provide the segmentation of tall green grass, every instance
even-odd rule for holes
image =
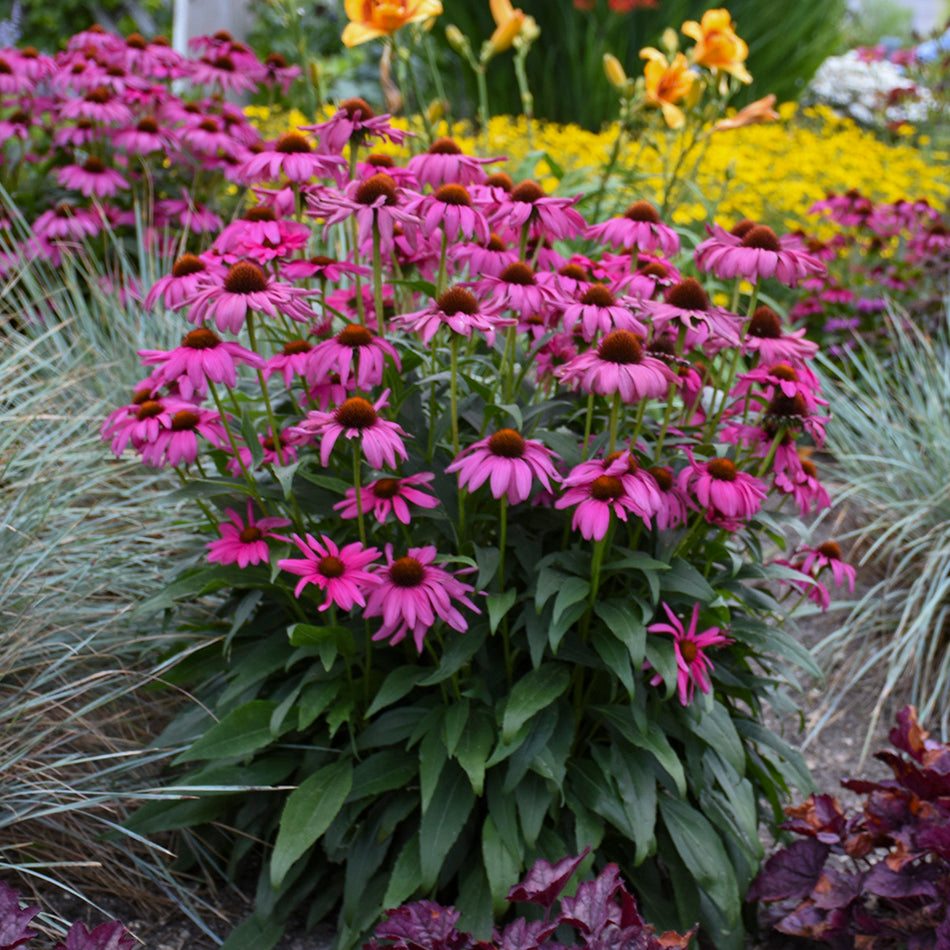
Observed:
[[[881,686],[870,712],[865,754],[871,733],[888,701],[916,704],[922,721],[939,725],[945,740],[950,732],[950,411],[950,332],[947,321],[932,337],[919,330],[900,313],[892,312],[888,319],[891,348],[887,355],[859,343],[851,359],[839,364],[823,361],[824,391],[830,397],[832,418],[828,428],[828,443],[833,446],[842,488],[835,493],[839,507],[850,502],[859,522],[847,535],[857,544],[859,581],[865,581],[864,591],[837,629],[818,644],[818,656],[838,668],[826,700],[826,716],[854,696],[854,688],[871,678]]]
[[[176,345],[181,333],[179,320],[146,314],[133,300],[125,303],[101,281],[140,282],[146,290],[162,263],[140,243],[127,250],[110,237],[111,268],[79,249],[57,269],[42,259],[22,260],[0,283],[0,804],[0,877],[29,891],[48,892],[55,885],[92,903],[103,892],[152,907],[160,894],[208,932],[209,908],[169,871],[169,849],[123,831],[120,824],[135,801],[180,793],[155,789],[155,770],[177,750],[153,748],[151,739],[167,717],[170,691],[148,692],[162,676],[162,617],[137,617],[134,608],[167,581],[168,557],[194,551],[189,522],[170,494],[174,486],[168,473],[149,471],[134,460],[114,460],[98,432],[106,413],[123,403],[143,374],[136,355],[137,348]]]

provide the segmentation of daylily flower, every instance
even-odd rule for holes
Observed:
[[[441,0],[345,0],[345,11],[350,21],[345,28],[342,35],[342,41],[345,46],[350,47],[375,39],[393,34],[408,23],[424,20],[443,13]]]
[[[773,122],[780,120],[780,115],[774,108],[776,100],[776,95],[772,93],[746,106],[731,117],[717,121],[713,126],[712,132],[730,131],[750,125]]]
[[[690,71],[688,62],[684,54],[678,52],[670,63],[662,52],[652,47],[647,47],[640,51],[640,57],[647,60],[644,70],[646,85],[646,99],[650,103],[661,108],[667,125],[673,129],[679,129],[685,122],[685,115],[675,104],[688,96],[696,77],[694,73]]]
[[[743,83],[749,83],[753,80],[743,64],[748,56],[748,45],[734,33],[730,14],[725,8],[706,10],[700,22],[686,21],[682,27],[682,32],[697,42],[691,54],[693,61],[698,65],[727,72]]]
[[[538,27],[533,17],[524,13],[520,8],[514,8],[509,0],[489,0],[490,9],[496,27],[487,43],[483,56],[486,60],[509,49],[517,37],[523,33],[532,38],[538,34]]]

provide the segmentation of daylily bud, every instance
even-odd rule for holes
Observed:
[[[669,56],[673,56],[679,49],[679,41],[677,32],[672,27],[667,27],[662,33],[660,41],[660,46]]]
[[[626,86],[628,79],[622,65],[617,57],[609,53],[605,53],[603,57],[603,65],[606,76],[608,80],[615,88],[622,89]]]
[[[488,42],[489,56],[494,56],[509,49],[512,45],[515,39],[521,32],[527,16],[519,9],[513,11],[511,16],[496,27]]]
[[[470,49],[470,45],[468,39],[457,26],[451,24],[446,27],[445,32],[446,39],[452,49],[461,55],[465,55],[466,51]]]

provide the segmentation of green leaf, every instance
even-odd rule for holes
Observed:
[[[285,923],[283,919],[267,915],[258,916],[253,913],[233,929],[221,946],[221,950],[270,950],[280,939],[284,932]]]
[[[591,636],[591,644],[603,662],[607,671],[619,678],[627,692],[628,698],[632,699],[635,689],[633,672],[628,651],[623,644],[608,631],[598,627]]]
[[[449,756],[454,756],[469,717],[470,701],[466,698],[453,702],[447,707],[443,723],[443,735],[446,749]]]
[[[505,708],[502,726],[502,739],[507,742],[512,740],[523,724],[539,711],[547,707],[566,690],[570,682],[570,671],[565,665],[554,663],[547,663],[523,676],[513,687]]]
[[[494,635],[501,620],[515,602],[517,598],[517,592],[514,588],[510,588],[501,594],[490,594],[485,598],[488,610],[490,632]]]
[[[299,701],[297,729],[303,730],[310,726],[326,709],[333,702],[341,687],[341,681],[337,679],[307,685]]]
[[[483,791],[486,762],[495,740],[495,730],[491,721],[485,715],[476,715],[469,721],[468,726],[460,736],[453,755],[467,774],[475,794],[481,795]]]
[[[478,577],[475,585],[477,590],[482,590],[494,577],[497,571],[500,560],[500,550],[496,547],[481,547],[473,544],[475,559],[479,569]]]
[[[685,796],[687,787],[685,774],[681,760],[670,744],[664,732],[657,723],[650,720],[638,726],[630,709],[622,706],[599,706],[594,708],[603,715],[608,724],[621,737],[636,747],[648,751],[673,781],[679,796]]]
[[[507,907],[506,897],[512,886],[518,881],[520,866],[502,840],[491,817],[487,816],[482,827],[482,855],[489,886],[494,913],[499,918]]]
[[[712,824],[694,806],[665,795],[659,799],[660,811],[667,830],[680,857],[698,884],[722,912],[730,926],[737,926],[740,919],[741,897],[730,859],[722,841]]]
[[[647,753],[640,750],[623,751],[614,744],[611,749],[611,769],[620,794],[620,805],[630,823],[635,844],[634,864],[638,865],[647,857],[655,851],[656,841],[654,834],[657,810],[656,778],[647,757]]]
[[[383,907],[390,908],[399,906],[412,896],[421,888],[422,878],[420,863],[419,832],[416,832],[406,843],[395,862],[383,900]]]
[[[587,599],[590,592],[590,584],[588,580],[579,577],[567,576],[563,580],[555,599],[553,618],[554,623],[557,623],[566,609]]]
[[[408,665],[399,667],[390,672],[386,677],[376,693],[366,713],[366,719],[371,718],[376,712],[401,699],[415,687],[429,672],[427,668]]]
[[[715,699],[705,711],[696,706],[696,716],[690,723],[691,730],[701,738],[727,762],[728,762],[740,778],[745,772],[745,748],[727,708]]]
[[[359,763],[354,769],[351,789],[347,798],[348,803],[368,797],[374,797],[393,789],[405,787],[417,775],[417,762],[400,749],[387,749],[373,754]]]
[[[457,904],[457,908],[460,912],[459,929],[471,934],[481,941],[487,942],[491,939],[493,919],[492,899],[489,885],[482,862],[478,861],[470,861],[460,874],[460,884]]]
[[[448,758],[446,749],[438,730],[434,729],[426,734],[419,746],[419,766],[421,810],[424,816],[429,806],[443,768]]]
[[[279,828],[270,863],[271,884],[278,889],[291,867],[317,840],[327,829],[341,808],[351,789],[353,777],[353,762],[347,757],[324,767],[311,775],[292,792],[285,803],[280,819]]]
[[[633,668],[640,669],[646,656],[647,631],[642,617],[638,617],[628,602],[613,600],[595,602],[595,612],[604,622],[614,637],[626,646]]]
[[[457,634],[452,636],[442,655],[438,669],[418,683],[422,686],[430,686],[437,685],[450,677],[465,665],[480,648],[488,634],[487,627],[483,623],[475,629],[471,629],[463,634]]]
[[[277,703],[263,700],[254,700],[237,708],[207,730],[194,744],[175,759],[175,764],[204,759],[222,759],[246,756],[272,743],[275,738],[271,730],[271,718]]]
[[[550,598],[561,589],[565,581],[570,575],[546,565],[539,570],[536,586],[535,596],[536,608],[539,612]]]
[[[528,772],[514,790],[522,833],[526,844],[530,849],[535,846],[549,808],[554,797],[554,792],[540,775]]]
[[[463,770],[449,762],[443,770],[427,810],[421,819],[419,835],[420,865],[423,889],[428,890],[435,885],[444,860],[466,822],[475,802],[475,796],[468,778]]]
[[[670,566],[670,570],[660,575],[660,585],[663,590],[680,594],[689,599],[697,600],[704,604],[710,604],[716,597],[716,593],[703,576],[693,565],[681,558],[675,558]]]

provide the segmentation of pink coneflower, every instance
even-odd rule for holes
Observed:
[[[291,130],[282,134],[272,146],[254,154],[237,168],[237,175],[243,180],[252,182],[278,180],[282,175],[290,181],[300,183],[308,182],[315,177],[338,179],[347,165],[343,157],[315,152],[304,134],[299,131]]]
[[[234,342],[225,342],[213,331],[205,327],[200,327],[185,334],[180,345],[171,351],[151,350],[138,351],[143,366],[158,366],[150,378],[155,386],[176,385],[182,397],[188,401],[196,395],[203,396],[208,392],[208,382],[223,383],[230,388],[237,385],[237,364],[241,363],[254,368],[263,368],[263,361],[257,354]]]
[[[340,511],[340,517],[344,519],[356,519],[361,506],[363,513],[372,512],[378,523],[384,524],[391,511],[402,524],[408,525],[411,521],[410,504],[429,509],[437,507],[440,503],[438,499],[414,486],[427,485],[434,479],[434,473],[420,473],[403,478],[387,477],[379,479],[360,489],[360,507],[357,506],[355,487],[348,489],[343,501],[334,504],[334,510]]]
[[[641,518],[644,524],[649,528],[651,519],[661,507],[662,500],[654,479],[642,471],[631,454],[625,451],[614,453],[606,459],[583,462],[573,468],[563,481],[564,493],[556,500],[554,507],[559,509],[576,505],[572,521],[572,530],[578,530],[585,539],[599,541],[605,537],[609,526],[611,512],[626,523],[628,511]]]
[[[364,144],[367,138],[385,139],[395,144],[401,144],[410,133],[393,127],[390,123],[390,114],[376,116],[370,106],[362,99],[355,97],[343,101],[336,113],[328,121],[300,128],[318,135],[321,150],[333,154],[341,154],[348,143]]]
[[[711,271],[721,279],[743,278],[754,284],[761,278],[774,277],[782,283],[794,287],[803,278],[809,275],[824,275],[827,269],[822,261],[789,242],[783,243],[772,229],[764,225],[754,225],[740,237],[726,231],[717,224],[709,229],[711,236],[695,248],[695,262],[701,271]]]
[[[305,246],[310,236],[310,228],[305,224],[279,217],[273,209],[265,205],[257,205],[246,210],[241,217],[230,222],[215,239],[211,249],[221,255],[240,255],[246,247],[295,250]]]
[[[297,458],[297,447],[289,443],[283,434],[278,433],[276,439],[268,428],[268,435],[256,435],[261,453],[257,468],[268,466],[281,466],[293,464]],[[242,477],[245,470],[250,470],[254,465],[254,454],[247,445],[230,446],[233,455],[226,464],[227,470],[235,477]]]
[[[113,138],[113,145],[133,155],[145,155],[155,152],[162,152],[173,149],[178,143],[177,135],[171,128],[163,128],[153,116],[145,116],[137,121],[135,125],[119,130]]]
[[[737,346],[740,341],[740,331],[743,321],[741,317],[713,305],[699,282],[693,278],[685,278],[666,289],[662,300],[646,300],[642,302],[643,309],[651,316],[655,332],[661,334],[668,331],[677,337],[683,330],[685,350],[703,347],[708,343],[713,353],[727,346]]]
[[[87,197],[107,198],[116,195],[119,190],[126,190],[131,186],[122,174],[113,168],[108,167],[96,157],[90,156],[82,165],[70,164],[58,169],[56,173],[57,181],[64,187],[77,190]]]
[[[281,374],[285,386],[289,389],[295,376],[305,377],[310,354],[314,345],[304,339],[294,339],[286,342],[281,350],[268,359],[263,369],[263,375],[265,380],[275,373]]]
[[[842,552],[840,547],[835,541],[827,541],[815,547],[803,546],[796,554],[795,559],[803,555],[799,565],[801,571],[812,576],[816,577],[826,568],[830,569],[836,587],[847,586],[850,593],[854,592],[856,577],[856,571],[854,567],[845,563],[842,559]]]
[[[484,244],[463,243],[450,246],[447,257],[454,265],[466,267],[472,279],[477,275],[498,277],[508,266],[518,261],[517,252],[509,247],[497,234],[492,233]]]
[[[679,485],[682,490],[693,494],[705,512],[706,520],[728,530],[737,530],[759,511],[767,492],[760,480],[738,469],[733,461],[724,457],[714,458],[706,462],[695,462],[691,449],[686,448],[690,464],[679,473]]]
[[[315,278],[322,281],[333,283],[341,280],[344,275],[371,276],[372,270],[362,266],[320,255],[307,258],[297,258],[282,264],[281,273],[286,279],[294,281],[302,279]]]
[[[693,701],[696,686],[707,695],[711,689],[710,676],[713,666],[703,651],[711,647],[728,645],[734,641],[720,633],[720,627],[711,627],[697,634],[700,603],[696,601],[692,611],[688,628],[684,629],[683,623],[664,601],[662,605],[669,621],[653,623],[647,627],[649,633],[667,633],[674,637],[674,647],[677,664],[677,684],[678,698],[684,707]],[[658,685],[663,682],[660,674],[655,674],[650,685]]]
[[[83,96],[75,96],[65,99],[60,109],[60,119],[85,119],[104,125],[126,126],[132,122],[132,113],[128,106],[110,90],[104,86],[100,85],[88,90]]]
[[[266,56],[263,65],[266,71],[265,83],[274,86],[278,86],[284,96],[288,95],[290,87],[297,78],[303,74],[300,66],[288,64],[284,56],[277,52],[272,52]]]
[[[381,173],[361,182],[353,181],[346,186],[343,194],[332,196],[327,193],[311,204],[313,209],[311,213],[325,219],[324,238],[332,225],[355,218],[358,224],[357,243],[362,244],[372,239],[374,223],[379,230],[383,250],[387,253],[392,250],[395,230],[398,225],[414,247],[416,242],[416,234],[421,224],[420,219],[405,207],[405,194],[388,175]]]
[[[318,611],[324,611],[335,605],[342,610],[349,610],[355,605],[366,606],[365,595],[381,583],[380,576],[365,569],[378,559],[380,552],[376,547],[365,548],[357,541],[340,548],[326,535],[322,535],[319,541],[312,535],[308,533],[302,538],[295,533],[293,539],[304,558],[283,558],[278,561],[278,568],[300,577],[294,592],[297,598],[308,584],[314,584],[324,593],[324,601],[318,606]]]
[[[312,295],[316,292],[272,281],[261,266],[251,261],[240,261],[231,267],[221,282],[199,288],[195,295],[187,299],[183,304],[189,307],[188,320],[196,325],[213,318],[219,330],[238,333],[243,326],[248,313],[254,311],[274,317],[279,313],[299,322],[309,323],[315,314],[303,298]]]
[[[815,356],[818,350],[818,344],[804,338],[806,328],[786,332],[783,328],[782,320],[774,310],[766,305],[760,305],[754,310],[743,345],[744,353],[757,353],[761,361],[768,364],[786,362],[798,367]]]
[[[535,182],[528,180],[517,185],[500,202],[497,209],[490,213],[490,222],[494,228],[505,227],[519,229],[526,224],[531,224],[536,235],[540,233],[553,239],[570,239],[584,233],[587,226],[583,216],[573,207],[582,197],[564,198],[547,196],[542,188]]]
[[[354,323],[343,328],[335,337],[318,343],[311,351],[308,359],[306,376],[309,382],[322,381],[335,373],[343,386],[348,386],[352,372],[356,388],[365,391],[382,382],[387,356],[399,371],[401,367],[400,357],[393,345],[364,326]]]
[[[585,392],[606,395],[619,393],[622,401],[628,405],[646,398],[663,398],[677,381],[677,375],[662,361],[646,354],[640,337],[628,330],[613,330],[602,339],[598,347],[579,354],[559,369],[556,374],[568,385],[579,385]]]
[[[533,480],[536,476],[548,493],[553,491],[551,482],[559,479],[553,464],[554,453],[539,441],[526,439],[518,432],[509,428],[502,428],[490,436],[476,442],[460,453],[446,469],[448,473],[459,472],[459,486],[473,492],[489,479],[492,496],[498,500],[505,496],[511,504],[516,504],[530,497]]]
[[[494,344],[496,330],[500,327],[514,325],[514,319],[500,317],[498,305],[492,301],[480,303],[470,292],[458,286],[448,289],[424,309],[395,316],[391,322],[392,326],[417,333],[426,346],[441,326],[446,325],[454,332],[469,338],[475,332],[483,334],[490,347]]]
[[[130,403],[115,410],[108,415],[100,430],[101,438],[111,440],[111,450],[118,458],[130,443],[136,451],[148,443],[156,441],[162,429],[171,425],[172,408],[176,400],[169,397],[161,397],[157,395],[151,382],[147,380],[137,387]]]
[[[101,214],[89,208],[77,207],[65,202],[61,202],[54,207],[44,212],[33,222],[32,229],[37,237],[50,241],[80,241],[87,237],[93,237],[102,230],[103,222]]]
[[[175,467],[182,464],[193,464],[197,458],[199,445],[198,436],[202,437],[218,448],[228,445],[227,433],[218,412],[210,409],[205,409],[182,400],[175,400],[168,406],[168,426],[161,428],[155,439],[140,447],[139,452],[143,462],[148,465],[158,467],[165,465]],[[161,422],[165,417],[159,414],[158,418]]]
[[[373,405],[361,397],[351,397],[331,412],[315,410],[308,413],[302,422],[286,431],[294,441],[309,443],[321,439],[321,464],[326,468],[335,443],[341,435],[347,439],[359,439],[364,457],[374,469],[396,468],[396,456],[407,459],[407,451],[401,439],[407,435],[398,424],[384,420],[377,413],[385,404],[390,390],[386,390]]]
[[[648,333],[648,325],[637,318],[631,310],[616,299],[608,287],[600,283],[591,283],[573,301],[564,306],[561,318],[563,329],[567,332],[576,332],[575,328],[579,323],[581,335],[585,341],[590,342],[599,334],[606,334],[613,330],[621,329],[645,337]]]
[[[435,546],[409,549],[406,555],[394,560],[391,544],[384,549],[388,566],[380,576],[382,583],[371,591],[363,614],[365,618],[382,617],[383,625],[373,636],[374,641],[389,639],[390,645],[398,644],[410,632],[420,655],[426,633],[440,618],[456,631],[465,632],[468,623],[455,604],[459,604],[477,613],[482,612],[466,597],[475,589],[460,581],[457,576],[434,564],[437,553]]]
[[[212,259],[191,254],[184,254],[175,261],[171,273],[160,278],[149,291],[144,302],[146,309],[151,309],[159,298],[167,309],[174,309],[196,294],[201,286],[209,283],[215,278],[222,279],[227,272],[225,268]]]
[[[223,225],[221,218],[207,206],[196,202],[184,192],[181,199],[169,198],[160,199],[155,202],[155,217],[156,225],[175,224],[178,230],[199,234],[218,232]]]
[[[502,158],[479,158],[464,154],[456,142],[450,138],[445,137],[435,140],[426,152],[412,157],[406,166],[421,186],[428,185],[435,189],[446,184],[455,184],[465,186],[484,183],[489,178],[482,166],[506,160]]]
[[[497,304],[502,308],[508,308],[518,313],[526,311],[533,313],[541,313],[547,310],[557,299],[556,291],[550,287],[539,283],[533,270],[529,265],[519,261],[508,266],[496,277],[488,275],[483,276],[476,286],[481,289]]]
[[[391,155],[376,153],[370,153],[364,160],[357,163],[356,170],[358,179],[363,180],[377,173],[385,173],[394,179],[399,186],[406,188],[417,189],[418,185],[414,175],[406,168],[399,166]]]
[[[798,506],[801,516],[805,517],[814,511],[816,512],[831,506],[831,500],[827,492],[818,479],[816,466],[808,459],[801,459],[797,467],[790,466],[775,471],[774,480],[775,489],[784,494],[790,495]]]
[[[602,241],[615,248],[651,252],[659,250],[667,257],[673,258],[680,252],[680,238],[676,231],[668,225],[663,224],[655,207],[649,201],[639,200],[629,206],[623,216],[611,219],[588,227],[585,236],[588,240]]]
[[[193,152],[199,157],[217,158],[221,155],[236,161],[245,155],[244,146],[234,138],[224,120],[216,116],[210,115],[189,116],[188,122],[179,130],[181,145]]]
[[[420,196],[407,204],[407,209],[418,216],[422,220],[425,233],[429,234],[440,228],[448,241],[456,242],[462,239],[475,239],[486,245],[491,237],[487,220],[481,212],[473,207],[470,195],[462,184],[441,184],[432,195]]]
[[[207,561],[226,565],[235,563],[241,568],[268,562],[269,558],[269,549],[266,539],[270,537],[283,541],[287,539],[274,533],[272,529],[286,526],[291,523],[287,518],[273,516],[254,519],[252,500],[248,499],[246,520],[232,509],[226,509],[225,513],[230,520],[219,522],[218,529],[221,537],[217,540],[207,543]]]
[[[754,385],[763,387],[762,391],[754,394],[753,398],[761,406],[768,406],[779,394],[787,400],[794,400],[799,396],[804,402],[806,413],[814,412],[819,405],[827,406],[828,402],[820,396],[820,383],[817,377],[808,367],[803,365],[795,367],[785,363],[780,363],[770,366],[762,365],[753,370],[739,375],[731,395],[741,395],[747,393]]]
[[[655,525],[658,530],[673,529],[686,522],[688,514],[688,496],[678,485],[672,471],[668,466],[651,466],[646,471],[654,480],[660,495],[660,506],[655,515]]]
[[[240,56],[241,49],[233,48],[222,50],[213,55],[203,57],[194,64],[190,79],[194,84],[214,86],[225,92],[247,92],[252,94],[257,91],[260,75],[257,57]],[[251,68],[256,65],[258,69]]]

